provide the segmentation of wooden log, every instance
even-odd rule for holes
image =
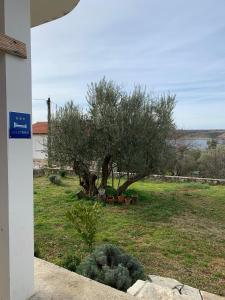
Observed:
[[[4,34],[0,33],[0,52],[9,54],[20,57],[24,59],[28,58],[27,57],[26,44],[8,36]]]

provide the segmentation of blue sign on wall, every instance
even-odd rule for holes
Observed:
[[[9,121],[10,125],[9,132],[9,138],[12,139],[30,139],[31,137],[31,116],[30,114],[14,112],[10,112],[9,115]]]

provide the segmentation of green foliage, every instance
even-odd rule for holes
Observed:
[[[37,242],[35,240],[34,247],[34,256],[38,258],[41,258],[41,254],[39,246]]]
[[[163,172],[165,164],[168,158],[168,147],[169,149],[168,140],[174,128],[174,125],[172,117],[174,106],[175,97],[168,94],[157,97],[148,94],[140,87],[136,87],[130,95],[122,98],[119,105],[118,114],[119,140],[115,160],[119,171],[130,173],[142,174],[146,176],[155,172]]]
[[[125,291],[139,279],[144,279],[144,270],[142,266],[136,259],[131,256],[126,254],[120,249],[113,245],[103,245],[98,247],[94,252],[81,263],[77,271],[82,275],[115,288],[121,290]]]
[[[89,250],[92,250],[93,245],[95,241],[95,239],[99,225],[101,221],[102,215],[102,206],[97,202],[93,204],[89,203],[85,203],[79,202],[80,203],[75,203],[72,209],[67,212],[67,217],[74,226],[76,230],[87,246]]]
[[[117,190],[111,186],[107,186],[106,191],[106,195],[109,196],[116,196],[117,194]]]
[[[215,148],[210,148],[209,150],[203,151],[199,160],[201,173],[202,176],[212,178],[225,178],[225,146],[223,145],[219,145]]]
[[[194,149],[187,145],[176,145],[173,150],[169,164],[170,175],[183,176],[204,177],[218,179],[225,179],[225,145],[218,145],[216,140],[213,139],[208,142],[208,148],[205,150]]]
[[[177,176],[193,176],[193,172],[197,173],[198,175],[199,165],[199,159],[201,155],[201,151],[197,149],[193,149],[189,146],[185,145],[175,145],[175,146],[172,152],[173,153],[170,158],[169,163],[169,169],[171,174]]]
[[[59,175],[63,178],[67,177],[66,176],[66,171],[62,169],[59,171]]]
[[[145,90],[138,86],[129,94],[112,81],[107,81],[105,78],[97,83],[93,83],[89,86],[87,94],[88,110],[84,112],[72,102],[68,103],[62,108],[58,110],[52,121],[51,139],[52,145],[52,156],[55,163],[61,165],[72,165],[76,173],[80,178],[80,183],[87,195],[94,196],[99,193],[96,186],[97,174],[101,174],[101,187],[106,188],[107,182],[112,166],[120,172],[124,172],[127,174],[138,174],[133,178],[129,177],[126,184],[123,186],[122,193],[126,190],[130,184],[153,173],[164,172],[169,153],[167,148],[170,148],[168,141],[175,126],[173,120],[173,111],[175,104],[175,96],[169,94],[158,96],[151,94],[147,94]],[[94,160],[96,167],[95,175],[92,173]],[[105,169],[103,173],[97,171]]]
[[[59,185],[57,186],[61,185],[62,182],[61,181],[60,177],[57,175],[51,175],[49,176],[49,180],[52,184]]]
[[[73,272],[76,272],[78,265],[79,267],[80,262],[80,258],[76,256],[72,255],[67,255],[64,259],[62,263],[62,267],[63,267]]]
[[[129,197],[135,196],[138,197],[138,195],[136,191],[132,189],[128,189],[125,193],[124,191],[124,196]]]
[[[217,140],[216,139],[212,139],[208,141],[207,142],[208,150],[216,149],[218,144]]]

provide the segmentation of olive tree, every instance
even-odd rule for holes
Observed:
[[[131,95],[123,98],[120,103],[120,108],[118,114],[118,124],[120,133],[116,156],[115,160],[119,170],[123,172],[127,173],[127,179],[118,189],[118,194],[123,193],[131,184],[148,176],[154,173],[163,173],[167,164],[170,147],[169,140],[174,127],[172,116],[174,105],[174,97],[169,95],[163,95],[157,98],[150,97],[148,94],[139,87],[136,87]]]
[[[87,98],[88,108],[86,112],[82,112],[74,103],[68,103],[56,113],[52,121],[51,139],[52,155],[54,162],[63,166],[72,166],[74,171],[80,177],[80,184],[88,195],[92,196],[98,193],[99,188],[106,188],[110,174],[116,169],[121,174],[126,174],[126,178],[118,185],[117,194],[121,194],[133,183],[155,172],[162,173],[165,169],[168,158],[170,145],[168,142],[171,132],[174,128],[173,118],[172,117],[175,101],[175,97],[168,94],[157,97],[148,95],[141,87],[135,87],[132,93],[128,94],[112,81],[107,81],[104,79],[97,83],[93,83],[88,87]],[[99,185],[95,182],[100,179]]]

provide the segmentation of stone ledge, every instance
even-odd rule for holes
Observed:
[[[218,296],[213,294],[202,291],[201,292],[203,299],[204,300],[225,300],[225,298],[223,297]]]
[[[84,277],[47,262],[36,258],[35,261],[35,295],[29,299],[32,300],[135,300],[136,299],[149,300],[225,300],[225,298],[202,291],[182,284],[174,279],[150,275],[148,281],[139,280],[128,290],[128,294],[119,291],[110,287]]]
[[[35,259],[35,295],[29,299],[32,300],[135,300],[136,298],[132,296],[122,292],[89,279],[47,262],[39,259]]]
[[[139,299],[146,300],[146,299],[151,300],[225,300],[225,298],[212,294],[208,293],[192,287],[183,284],[174,279],[157,276],[153,275],[149,275],[149,280],[145,281],[139,280],[130,288],[126,291],[131,295],[135,296]]]

